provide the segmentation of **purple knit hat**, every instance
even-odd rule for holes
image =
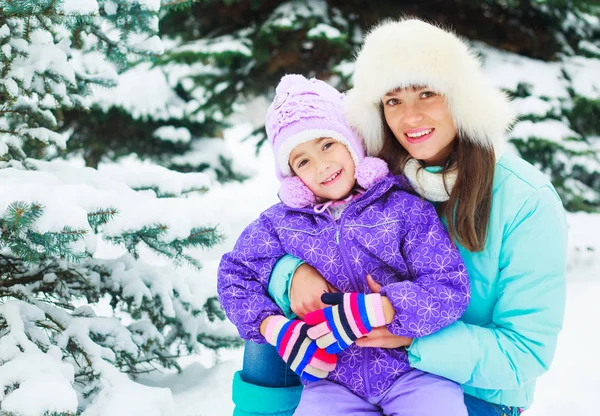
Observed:
[[[300,144],[322,137],[330,137],[345,145],[354,160],[357,181],[360,186],[366,189],[388,174],[387,164],[381,159],[365,157],[365,149],[362,141],[346,120],[342,105],[344,95],[328,84],[314,78],[309,80],[300,75],[285,75],[276,88],[276,96],[266,112],[266,130],[269,142],[274,152],[277,176],[282,182],[279,196],[286,205],[297,208],[304,207],[316,203],[316,197],[304,184],[299,177],[294,176],[289,165],[289,157],[294,148]]]

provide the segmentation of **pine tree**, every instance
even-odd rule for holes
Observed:
[[[172,396],[167,390],[149,388],[131,381],[139,374],[159,367],[178,368],[176,357],[196,351],[199,345],[215,348],[240,344],[238,339],[216,329],[224,318],[212,291],[197,282],[200,264],[193,252],[212,247],[222,239],[215,216],[201,209],[201,195],[211,184],[210,178],[203,174],[184,174],[157,167],[132,170],[117,166],[94,169],[74,167],[72,163],[55,159],[66,146],[66,136],[55,131],[64,121],[65,112],[93,103],[93,86],[114,87],[118,74],[106,68],[126,67],[139,58],[156,55],[163,49],[156,35],[159,7],[156,0],[62,0],[0,0],[0,45],[3,67],[0,85],[0,287],[0,414],[107,414],[114,406],[148,414],[169,414],[173,412]]]
[[[0,1],[0,47],[3,66],[0,94],[3,103],[0,121],[0,157],[4,160],[23,160],[26,152],[30,155],[42,156],[49,143],[63,149],[66,145],[65,137],[55,132],[61,121],[65,109],[88,106],[89,92],[91,84],[107,87],[114,86],[116,73],[102,73],[87,70],[85,60],[81,60],[75,48],[82,47],[90,51],[104,55],[120,65],[125,65],[130,55],[155,55],[162,51],[159,38],[148,34],[156,32],[158,8],[151,9],[153,1],[106,1],[44,0],[40,1],[24,0]]]
[[[510,90],[520,111],[520,120],[515,126],[511,135],[511,141],[522,156],[549,175],[568,211],[600,211],[600,76],[600,7],[596,2],[563,0],[528,4],[527,12],[543,22],[557,45],[553,56],[547,57],[547,67],[554,75],[552,80],[558,89],[540,88],[540,83],[549,81],[543,78],[540,82],[529,74],[523,74],[525,79]]]
[[[103,161],[117,160],[134,153],[140,159],[151,160],[168,168],[182,172],[206,172],[212,174],[221,182],[233,180],[242,181],[248,178],[247,174],[236,168],[222,140],[222,130],[228,126],[221,115],[214,116],[201,111],[206,98],[197,91],[193,94],[190,90],[190,73],[202,63],[190,61],[171,62],[167,54],[154,59],[128,66],[119,76],[119,85],[109,92],[97,90],[89,109],[85,111],[76,109],[66,112],[61,130],[69,135],[67,153],[83,154],[87,166],[96,167]],[[171,48],[178,41],[169,39],[162,33],[167,25],[161,22],[159,34]],[[136,88],[147,93],[131,95],[130,90]],[[160,14],[168,16],[167,8]]]

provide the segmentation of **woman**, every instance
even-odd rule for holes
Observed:
[[[504,95],[491,86],[482,73],[478,59],[468,46],[451,33],[417,20],[405,20],[383,23],[368,35],[356,61],[353,90],[348,93],[348,117],[364,139],[369,154],[385,158],[394,174],[405,174],[417,193],[434,203],[463,257],[471,280],[471,303],[460,320],[434,334],[416,339],[397,337],[391,327],[376,330],[356,343],[366,348],[406,348],[411,366],[462,384],[469,415],[517,414],[531,405],[537,378],[549,369],[564,316],[567,226],[560,199],[546,177],[525,161],[503,150],[504,136],[512,121],[512,113]],[[284,308],[287,301],[300,316],[312,309],[323,306],[319,300],[320,293],[331,288],[307,264],[299,267],[297,259],[284,257],[271,275],[271,296]],[[270,390],[268,397],[293,399],[293,381]],[[262,371],[249,372],[246,366],[237,377],[238,385],[248,387]],[[234,399],[241,415],[246,404],[234,382]],[[291,414],[292,408],[278,407],[272,414]],[[248,345],[247,354],[264,353],[255,345]],[[379,291],[377,283],[368,281],[372,291]],[[254,408],[266,415],[271,410]]]

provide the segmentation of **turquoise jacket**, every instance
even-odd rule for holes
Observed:
[[[431,335],[413,341],[408,351],[410,364],[415,368],[451,379],[461,384],[465,393],[493,403],[526,408],[532,403],[536,379],[548,370],[555,352],[558,335],[562,327],[566,296],[566,266],[567,228],[565,214],[559,197],[547,178],[533,166],[517,156],[506,153],[497,163],[494,176],[492,209],[485,249],[480,252],[471,252],[458,245],[471,279],[471,302],[460,320]],[[270,294],[284,311],[290,309],[287,297],[288,282],[298,264],[287,256],[273,270]]]

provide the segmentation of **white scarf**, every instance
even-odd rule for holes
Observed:
[[[405,164],[404,173],[414,190],[427,200],[433,202],[443,202],[448,200],[450,196],[446,189],[451,192],[456,181],[457,174],[455,170],[445,174],[445,185],[444,182],[444,175],[440,172],[436,173],[430,172],[423,168],[416,159],[412,158]]]

